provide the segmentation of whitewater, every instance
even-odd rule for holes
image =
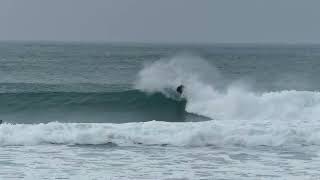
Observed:
[[[278,62],[286,51],[289,63],[291,50],[286,47],[275,48],[269,47],[222,47],[182,47],[183,51],[190,48],[188,53],[175,52],[175,47],[151,47],[146,53],[144,47],[116,47],[106,45],[52,44],[36,47],[44,52],[37,58],[33,55],[19,60],[18,55],[30,50],[27,46],[12,44],[4,47],[17,49],[16,56],[8,55],[1,59],[0,115],[4,122],[0,127],[0,177],[6,179],[208,179],[320,179],[320,172],[317,168],[320,164],[320,93],[301,77],[291,76],[283,81],[279,78],[271,77],[287,67],[277,70]],[[278,61],[269,62],[277,65],[264,74],[260,68],[264,69],[265,49],[274,56],[279,56]],[[52,60],[48,50],[51,46],[56,48],[57,53],[70,48],[70,53]],[[256,80],[240,76],[249,70],[256,74]],[[185,90],[181,98],[175,91],[176,87],[181,84],[185,86]],[[238,57],[250,59],[236,62],[244,66],[237,69],[233,65]],[[262,58],[252,65],[251,53]],[[307,47],[300,47],[300,56],[304,58]],[[23,66],[28,69],[24,74],[15,70]],[[87,64],[87,56],[92,54],[91,66]],[[83,54],[73,57],[80,48]],[[36,59],[40,62],[37,67],[33,64]],[[207,51],[214,49],[205,55],[198,55]],[[42,77],[37,77],[34,72],[41,73]],[[102,53],[101,57],[96,55],[97,50]],[[230,57],[230,52],[237,53]]]

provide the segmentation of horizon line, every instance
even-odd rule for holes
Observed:
[[[158,45],[320,45],[320,42],[264,42],[260,41],[254,42],[231,42],[233,41],[227,42],[176,42],[154,41],[118,41],[96,40],[8,40],[0,39],[0,44],[1,42],[26,43],[64,43],[69,44],[67,43],[74,44],[72,43],[81,44],[120,44],[118,45],[127,44],[139,44],[143,45],[144,44],[149,45],[147,44]]]

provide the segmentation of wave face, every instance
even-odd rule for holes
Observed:
[[[183,100],[171,99],[166,97],[160,93],[151,94],[147,94],[137,90],[127,90],[129,91],[111,92],[93,92],[89,93],[77,92],[51,92],[11,93],[4,93],[0,94],[0,111],[4,114],[13,114],[23,116],[25,116],[23,123],[27,123],[26,120],[30,117],[30,122],[35,123],[35,117],[39,117],[39,122],[46,122],[46,117],[48,122],[54,120],[65,122],[81,122],[81,117],[85,123],[89,121],[108,122],[148,121],[154,119],[168,121],[183,121],[187,115],[185,111],[185,106],[186,102]]]

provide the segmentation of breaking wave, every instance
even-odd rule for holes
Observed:
[[[270,146],[274,147],[283,146],[305,146],[320,145],[320,93],[313,91],[299,91],[295,90],[256,92],[249,90],[241,83],[222,84],[222,79],[217,70],[204,60],[198,57],[187,55],[183,55],[161,60],[147,65],[139,72],[134,90],[122,92],[102,93],[68,93],[2,94],[2,98],[7,100],[0,103],[2,109],[10,108],[14,109],[25,108],[35,109],[45,107],[46,109],[58,103],[69,111],[71,107],[88,107],[94,109],[108,110],[112,112],[119,111],[126,113],[133,109],[140,109],[139,113],[158,112],[147,122],[136,122],[119,124],[105,123],[65,123],[31,124],[9,124],[5,123],[0,126],[0,145],[34,145],[50,143],[59,144],[105,144],[112,143],[120,146],[141,145],[205,146]],[[158,118],[163,117],[167,121],[171,118],[177,118],[173,116],[178,106],[179,113],[184,112],[209,117],[211,121],[196,122],[162,122]],[[176,87],[181,84],[185,85],[184,100],[177,98],[174,92]],[[19,101],[19,107],[12,108],[9,102],[13,102],[15,100]],[[155,119],[159,121],[149,121]]]
[[[2,124],[0,127],[0,145],[29,145],[52,144],[83,144],[87,145],[110,144],[114,144],[120,146],[145,145],[160,145],[183,146],[243,146],[247,147],[256,146],[270,146],[274,147],[283,146],[297,146],[320,145],[320,127],[314,127],[312,126],[301,128],[295,124],[291,126],[279,126],[276,128],[270,123],[260,123],[253,125],[248,122],[232,121],[228,123],[211,121],[195,122],[169,122],[149,121],[151,122],[129,123],[122,124],[80,123],[62,123],[54,122],[46,124],[18,124],[14,125],[10,124]]]
[[[174,89],[181,84],[185,85],[185,89],[184,96],[187,100],[186,109],[187,112],[209,117],[209,118],[219,120],[253,120],[266,120],[277,121],[282,120],[286,121],[301,120],[318,120],[320,116],[320,92],[290,90],[266,92],[256,92],[248,90],[245,85],[238,82],[230,84],[221,89],[221,77],[214,67],[204,60],[198,57],[182,55],[167,60],[159,61],[147,66],[139,73],[139,77],[136,84],[136,88],[149,93],[155,93],[160,92],[166,95],[168,89]]]

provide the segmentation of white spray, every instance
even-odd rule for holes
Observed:
[[[287,91],[256,93],[245,89],[243,85],[236,83],[230,84],[223,91],[216,88],[221,84],[222,79],[217,70],[209,63],[199,57],[184,54],[168,59],[160,60],[152,64],[146,65],[139,73],[136,88],[149,93],[160,92],[169,95],[167,89],[175,89],[178,85],[183,84],[186,88],[185,95],[187,99],[187,104],[186,111],[192,113],[201,115],[218,120],[276,120],[284,120],[289,121],[293,119],[299,119],[316,120],[320,115],[320,92],[300,91],[293,90]]]

